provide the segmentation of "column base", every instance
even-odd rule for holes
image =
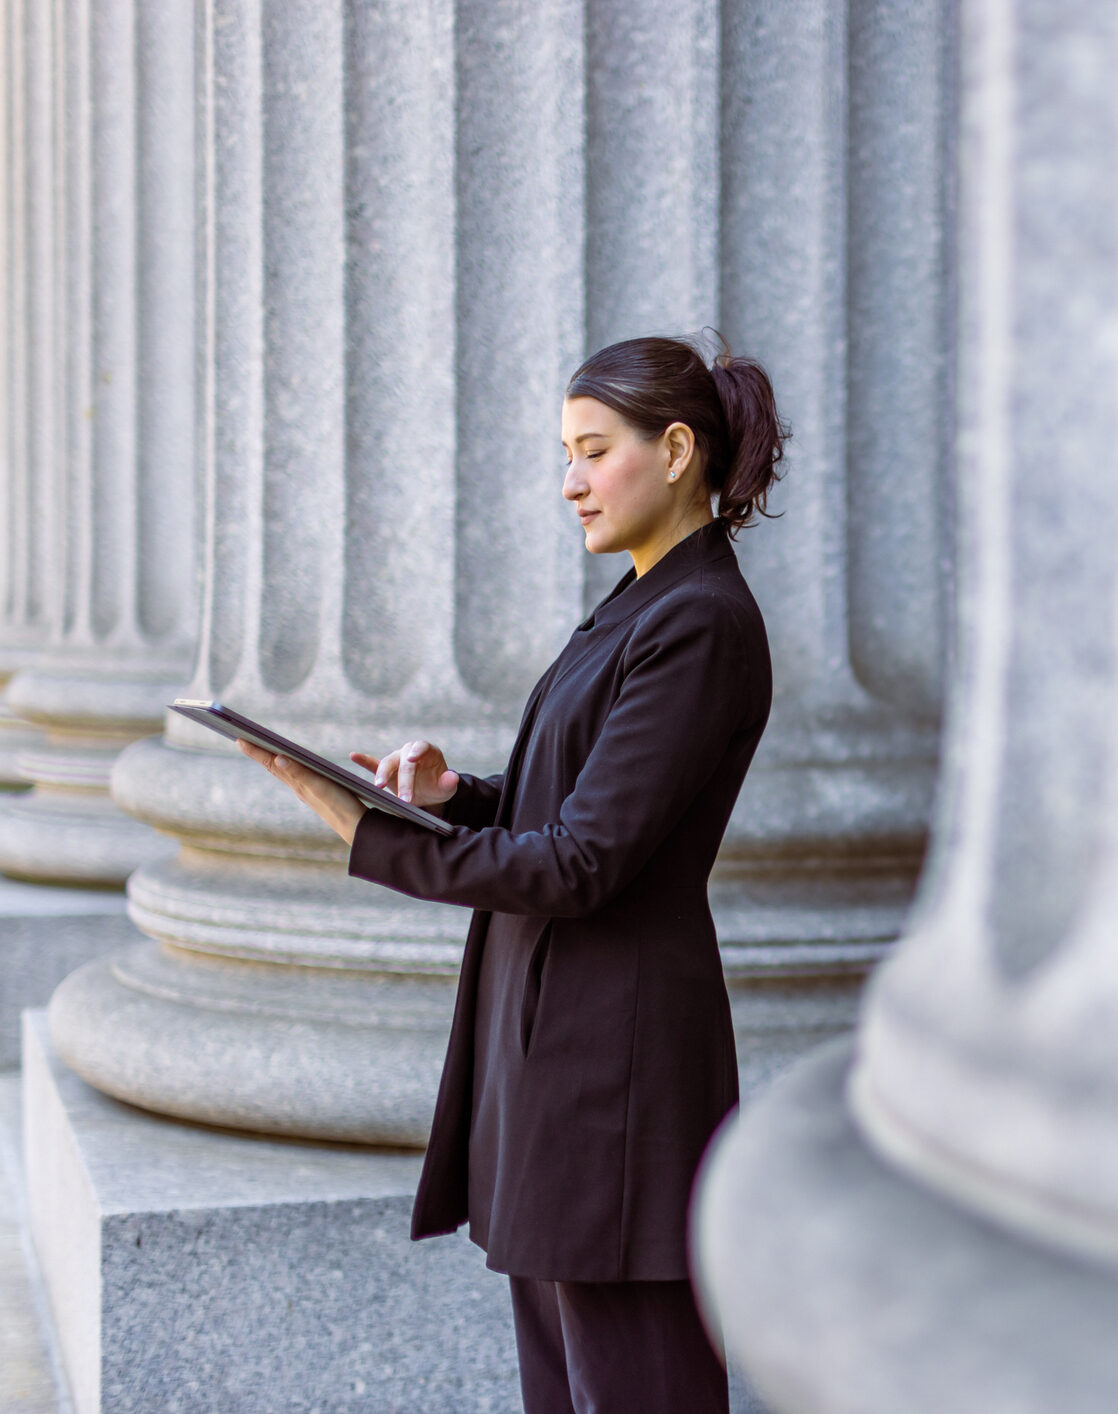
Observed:
[[[123,894],[75,889],[47,888],[0,878],[0,1071],[18,1067],[20,1056],[20,1014],[24,1008],[45,1006],[59,983],[69,974],[90,960],[118,950],[137,937],[136,931],[126,916]]]
[[[420,1160],[417,1156],[343,1146],[271,1141],[157,1119],[107,1099],[68,1071],[52,1052],[42,1012],[25,1016],[25,1143],[30,1220],[77,1414],[128,1414],[157,1409],[186,1414],[255,1414],[268,1409],[327,1413],[375,1408],[379,1414],[514,1414],[521,1406],[507,1286],[462,1234],[415,1245],[408,1240],[408,1225]]]
[[[260,1132],[357,1143],[420,1147],[426,1143],[449,1033],[454,994],[454,978],[397,976],[370,971],[249,963],[141,941],[124,952],[92,962],[65,979],[50,1001],[52,1039],[64,1061],[98,1090],[146,1109],[204,1123]]]
[[[822,1043],[851,1031],[857,1022],[865,974],[860,971],[855,973],[792,977],[772,977],[759,973],[745,977],[727,976],[737,1052],[740,1088],[743,1101],[764,1088],[804,1055]]]
[[[709,892],[734,1019],[742,1097],[758,1089],[815,1046],[852,1029],[857,1022],[866,975],[885,957],[901,932],[915,886],[920,857],[901,853],[873,860],[747,860],[726,854],[715,865]]]
[[[9,709],[0,702],[0,791],[26,791],[30,785],[29,779],[19,768],[19,760],[22,754],[40,745],[42,740],[42,733],[14,716]]]
[[[53,1042],[68,1066],[104,1093],[151,1111],[233,1128],[338,1141],[421,1147],[426,1143],[448,1039],[456,985],[455,975],[392,973],[371,968],[265,964],[194,952],[189,949],[140,941],[124,952],[97,958],[65,978],[49,1002]],[[743,1096],[760,1089],[814,1045],[854,1027],[864,977],[857,973],[845,976],[752,977],[728,979]]]
[[[175,845],[146,826],[125,816],[104,792],[59,791],[39,788],[0,800],[0,870],[9,876],[41,883],[122,889],[130,873],[143,863],[153,862],[174,853]]]
[[[697,1235],[704,1301],[722,1327],[732,1359],[740,1361],[775,1412],[794,1414],[1047,1414],[1056,1409],[1108,1414],[1118,1405],[1118,1350],[1112,1337],[1118,1312],[1118,1267],[1076,1259],[1017,1238],[901,1176],[866,1147],[848,1114],[844,1093],[854,1042],[845,1038],[804,1059],[721,1132],[700,1180]]]

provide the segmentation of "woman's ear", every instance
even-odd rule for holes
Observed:
[[[693,460],[695,449],[695,439],[693,431],[686,423],[674,422],[668,426],[663,435],[665,448],[668,454],[667,471],[669,481],[679,481]]]

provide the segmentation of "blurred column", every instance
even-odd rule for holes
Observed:
[[[957,446],[961,608],[945,770],[933,850],[909,932],[869,993],[849,1086],[846,1050],[811,1059],[725,1135],[705,1188],[700,1218],[707,1295],[736,1351],[779,1411],[1035,1414],[1057,1408],[1102,1414],[1118,1400],[1118,1364],[1110,1331],[1118,1298],[1118,978],[1113,955],[1118,903],[1118,484],[1114,471],[1118,423],[1118,193],[1112,175],[1118,136],[1118,14],[1084,0],[1060,7],[965,0],[962,9],[961,311]]]
[[[776,695],[770,723],[739,801],[713,881],[712,897],[748,1075],[750,1048],[762,1072],[777,1068],[812,1039],[852,1024],[860,979],[902,928],[924,846],[938,746],[945,594],[950,581],[950,499],[943,409],[949,390],[950,21],[948,0],[919,6],[841,0],[798,0],[777,10],[745,0],[727,0],[722,13],[720,325],[735,352],[760,358],[772,377],[780,411],[794,431],[769,508],[780,516],[740,533],[738,557],[767,619],[774,660]]]
[[[0,205],[0,443],[4,466],[0,479],[0,690],[15,670],[32,658],[45,632],[33,591],[39,529],[30,507],[26,441],[26,294],[26,116],[24,101],[26,91],[24,13],[21,3],[7,6],[0,24]],[[0,703],[0,790],[26,789],[29,784],[16,767],[19,754],[38,742],[40,735]]]
[[[20,448],[8,485],[20,511],[14,555],[28,614],[46,623],[45,647],[7,684],[5,706],[45,731],[45,741],[20,753],[17,768],[36,788],[0,811],[0,869],[21,877],[77,884],[120,885],[138,863],[168,851],[165,843],[111,804],[107,792],[111,763],[125,744],[160,727],[163,703],[188,674],[193,612],[191,528],[193,502],[192,367],[191,30],[183,7],[135,5],[133,0],[68,0],[57,6],[23,4],[26,335],[9,353],[26,364],[10,438]]]
[[[1118,915],[1118,588],[1118,403],[1106,394],[1118,375],[1118,191],[1106,180],[1118,137],[1118,101],[1107,75],[1118,54],[1118,19],[1082,2],[1051,21],[1036,4],[969,14],[968,181],[963,217],[965,327],[960,388],[960,500],[967,555],[965,669],[954,704],[949,777],[934,863],[902,953],[883,974],[866,1013],[854,1092],[860,1120],[883,1150],[968,1199],[1058,1236],[1080,1229],[1089,1250],[1104,1240],[1118,1256],[1118,1109],[1107,1093],[1115,1055],[1118,979],[1109,956]]]
[[[578,351],[577,269],[554,263],[580,219],[580,127],[564,81],[579,53],[577,6],[461,5],[456,18],[446,0],[378,6],[218,0],[199,7],[200,376],[198,433],[204,470],[204,607],[192,696],[217,697],[340,759],[355,746],[378,752],[427,732],[466,770],[500,769],[527,690],[560,645],[577,599],[577,538],[561,501],[557,427],[562,381]],[[181,840],[178,858],[144,867],[130,880],[131,917],[154,941],[69,978],[52,1001],[52,1029],[60,1054],[94,1085],[152,1109],[252,1129],[408,1144],[424,1143],[447,1034],[467,915],[404,898],[345,876],[341,843],[272,779],[203,729],[175,717],[162,739],[131,747],[114,771],[114,797],[132,813]]]

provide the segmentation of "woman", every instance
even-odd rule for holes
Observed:
[[[588,359],[568,384],[561,423],[568,464],[562,494],[576,507],[590,553],[629,551],[634,566],[585,621],[531,694],[506,772],[484,780],[453,772],[434,745],[415,741],[383,758],[351,757],[402,798],[440,812],[456,828],[449,838],[371,810],[315,774],[242,743],[351,845],[350,873],[423,898],[473,906],[450,1043],[413,1218],[413,1238],[449,1232],[467,1220],[492,1269],[509,1273],[526,1411],[532,1414],[726,1411],[726,1375],[703,1333],[687,1278],[686,1215],[690,1188],[704,1145],[738,1095],[730,1010],[706,893],[708,874],[771,705],[771,672],[764,626],[727,537],[763,509],[785,436],[762,368],[724,351],[709,368],[697,350],[681,340],[644,338],[613,345]]]

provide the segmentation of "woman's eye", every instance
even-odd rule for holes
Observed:
[[[587,454],[589,459],[597,459],[604,455],[604,449],[596,451]]]

